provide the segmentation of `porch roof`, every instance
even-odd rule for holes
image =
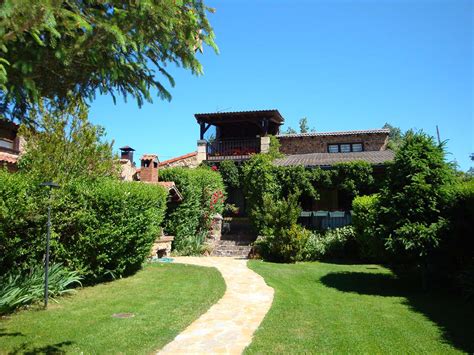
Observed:
[[[278,166],[295,166],[302,165],[306,167],[329,167],[338,163],[360,161],[364,161],[374,165],[379,165],[394,159],[394,152],[391,150],[385,150],[381,151],[369,151],[345,153],[313,153],[289,155],[275,160],[274,164]]]
[[[259,121],[263,119],[266,119],[279,125],[283,124],[284,120],[279,111],[275,109],[269,110],[240,111],[230,112],[202,113],[198,113],[194,115],[199,124],[200,123],[203,122],[214,125],[218,125],[222,123],[237,122]]]

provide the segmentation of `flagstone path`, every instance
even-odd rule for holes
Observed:
[[[158,354],[240,354],[251,342],[253,334],[272,305],[274,290],[265,283],[262,277],[251,270],[247,266],[247,260],[228,257],[176,257],[175,262],[211,267],[215,267],[221,272],[227,287],[224,296],[204,314],[190,325],[171,342],[158,352]]]

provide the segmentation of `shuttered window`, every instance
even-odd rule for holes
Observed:
[[[331,153],[343,153],[358,152],[362,152],[363,150],[363,144],[361,143],[342,143],[338,144],[328,144],[328,152]]]

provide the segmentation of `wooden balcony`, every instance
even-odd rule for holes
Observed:
[[[217,140],[207,143],[207,160],[210,161],[235,160],[244,160],[249,159],[252,154],[260,153],[261,149],[261,138],[250,138],[248,139],[233,139]]]

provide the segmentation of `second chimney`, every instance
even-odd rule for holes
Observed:
[[[144,154],[141,158],[140,180],[144,182],[158,182],[158,156],[154,154]]]
[[[124,147],[119,148],[121,152],[121,159],[129,160],[131,162],[132,166],[134,165],[133,158],[133,152],[136,151],[132,148],[128,146],[124,146]]]

